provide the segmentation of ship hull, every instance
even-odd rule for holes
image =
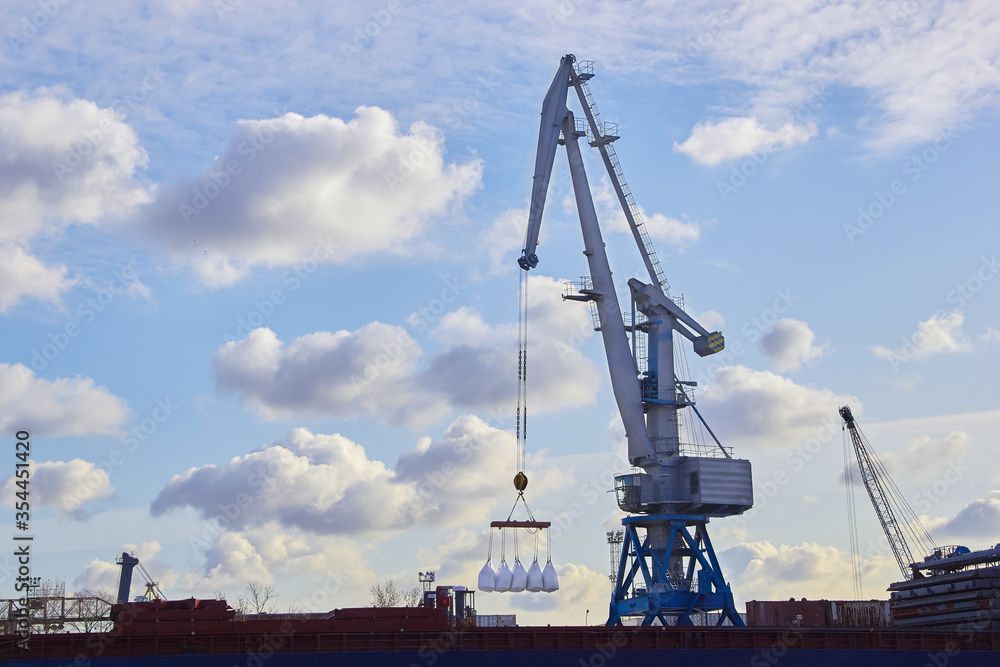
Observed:
[[[947,664],[937,660],[936,652],[918,651],[888,651],[836,649],[813,650],[805,649],[767,658],[759,650],[741,649],[686,649],[626,650],[607,657],[600,653],[579,650],[454,652],[438,655],[432,662],[429,655],[414,651],[388,652],[353,652],[298,654],[274,653],[264,659],[245,654],[146,656],[99,658],[80,663],[68,659],[14,660],[6,663],[12,667],[66,667],[73,665],[100,667],[165,667],[175,665],[190,665],[194,667],[232,667],[236,665],[279,667],[324,667],[340,665],[355,667],[417,667],[428,665],[439,667],[570,667],[639,664],[634,661],[676,661],[680,664],[696,664],[706,667],[726,667],[738,665],[757,667],[780,664],[785,667],[918,667],[925,665],[946,664],[950,667],[995,667],[998,663],[998,653],[976,651],[962,652],[948,658]]]
[[[32,635],[27,652],[17,648],[17,637],[0,637],[0,661],[16,667],[66,666],[81,667],[110,667],[174,665],[248,667],[343,665],[353,667],[380,667],[384,665],[407,667],[598,667],[642,661],[693,661],[708,667],[719,665],[782,666],[919,667],[926,665],[957,667],[997,666],[1000,662],[1000,633],[903,631],[890,629],[733,628],[533,627],[495,628],[462,628],[436,632],[312,632],[293,625],[258,626],[233,623],[234,632],[205,634],[194,630],[186,634],[131,633]]]

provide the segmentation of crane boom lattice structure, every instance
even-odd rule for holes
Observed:
[[[915,547],[928,554],[933,552],[937,547],[907,502],[857,424],[849,406],[842,406],[839,411],[852,440],[854,451],[861,477],[884,533],[904,578],[908,580],[915,576],[915,563],[907,536],[911,539]]]

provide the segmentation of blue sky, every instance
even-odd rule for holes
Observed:
[[[437,568],[439,582],[471,585],[487,554],[487,522],[505,517],[513,498],[518,256],[524,231],[541,100],[564,53],[597,63],[591,87],[605,120],[620,123],[619,155],[672,287],[693,315],[727,335],[726,353],[689,360],[702,411],[725,443],[753,462],[757,506],[744,517],[712,521],[715,543],[738,600],[851,596],[839,405],[847,403],[939,544],[993,545],[1000,534],[1000,470],[991,449],[1000,420],[994,379],[1000,347],[994,189],[1000,10],[988,2],[553,2],[536,5],[381,2],[343,4],[238,2],[100,3],[53,2],[8,2],[0,12],[0,302],[4,355],[0,362],[0,416],[12,453],[18,428],[32,432],[34,574],[66,580],[68,590],[113,587],[115,552],[134,549],[169,597],[238,595],[252,578],[276,586],[282,603],[321,608],[363,605],[374,581]],[[479,595],[481,613],[517,613],[523,622],[581,623],[585,608],[602,615],[609,594],[604,533],[621,519],[608,489],[623,446],[602,348],[583,305],[561,302],[562,284],[587,272],[563,158],[559,155],[531,284],[529,499],[535,515],[561,524],[552,544],[563,588],[556,595]],[[642,267],[594,154],[588,168],[619,288]],[[866,498],[859,500],[866,597],[878,597],[899,576]],[[13,479],[2,486],[13,534]],[[308,596],[333,580],[329,602]]]

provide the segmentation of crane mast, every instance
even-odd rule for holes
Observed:
[[[617,139],[617,128],[602,123],[586,83],[593,75],[592,64],[565,55],[543,101],[525,244],[518,264],[525,272],[538,266],[538,236],[555,155],[560,144],[566,149],[590,275],[568,299],[592,302],[597,312],[615,398],[625,429],[632,472],[615,476],[616,495],[620,508],[635,515],[623,519],[625,537],[608,624],[620,623],[623,616],[642,616],[642,624],[692,624],[692,611],[720,611],[719,621],[742,625],[708,537],[708,518],[738,515],[752,506],[751,462],[735,458],[715,439],[718,449],[699,457],[686,452],[679,435],[678,411],[690,407],[704,424],[685,387],[695,384],[677,380],[674,370],[674,333],[690,340],[697,355],[708,356],[725,348],[722,333],[708,331],[666,294],[667,283],[611,143]],[[631,278],[628,287],[633,307],[642,317],[626,325],[611,271],[578,140],[589,135],[593,137],[589,144],[600,152],[650,278],[650,284]],[[642,375],[627,334],[645,336],[648,359]],[[577,119],[566,103],[570,85],[576,90],[587,121]]]

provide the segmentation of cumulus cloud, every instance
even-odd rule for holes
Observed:
[[[480,249],[489,258],[490,273],[497,274],[516,269],[516,258],[520,256],[524,241],[527,227],[528,209],[506,209],[494,221],[491,226],[484,231],[480,239]],[[543,224],[539,231],[539,246],[545,241],[547,227]]]
[[[224,466],[207,465],[173,476],[150,506],[154,517],[176,508],[192,507],[207,519],[218,519],[224,527],[243,530],[274,522],[319,534],[376,532],[421,526],[451,525],[468,520],[482,519],[493,498],[509,483],[493,474],[508,464],[514,445],[509,433],[492,427],[475,416],[463,416],[452,423],[437,443],[426,437],[400,457],[394,469],[368,457],[363,446],[339,435],[314,434],[303,427],[291,431],[285,439],[230,461]]]
[[[580,624],[579,609],[590,609],[595,615],[595,619],[599,619],[605,612],[611,589],[611,585],[606,574],[594,571],[584,565],[571,563],[559,564],[554,562],[559,578],[560,590],[548,594],[526,593],[508,594],[510,608],[519,612],[545,612],[550,619],[553,612],[570,619],[571,623]],[[506,594],[498,593],[490,597]]]
[[[800,369],[804,363],[808,363],[826,354],[829,348],[829,341],[817,346],[813,344],[815,337],[808,324],[791,318],[785,318],[777,321],[761,338],[759,346],[763,354],[771,360],[775,371],[780,372]]]
[[[48,266],[30,254],[27,249],[19,245],[0,242],[0,313],[6,313],[9,308],[19,303],[26,297],[55,304],[60,304],[61,295],[77,281],[67,276],[68,272],[64,265]]]
[[[817,134],[817,129],[814,125],[798,126],[788,122],[773,130],[766,129],[755,117],[737,117],[723,120],[717,123],[706,122],[697,124],[694,128],[690,137],[681,144],[674,143],[673,150],[687,155],[697,162],[707,166],[714,166],[762,151],[767,152],[791,147],[805,142]]]
[[[0,96],[0,216],[5,222],[5,232],[14,239],[28,239],[40,231],[56,231],[69,222],[95,223],[107,215],[126,212],[149,200],[149,194],[135,179],[135,171],[146,166],[147,157],[131,127],[119,120],[111,108],[102,109],[92,102],[75,98],[64,87],[38,89],[33,93],[18,91]]]
[[[588,310],[578,304],[564,302],[561,297],[564,281],[542,276],[530,276],[527,281],[527,316],[529,321],[528,358],[531,379],[527,385],[534,414],[594,403],[601,375],[595,363],[583,356],[581,348],[593,334],[593,325]],[[449,404],[458,409],[469,410],[489,408],[507,415],[515,401],[517,369],[516,329],[512,324],[486,325],[479,314],[469,309],[461,309],[442,321],[434,334],[452,343],[448,349],[434,357],[420,378],[421,384],[447,396]]]
[[[304,600],[280,599],[281,604],[298,602],[307,611],[325,611],[338,605],[351,592],[364,594],[375,577],[366,560],[358,557],[364,547],[351,539],[306,535],[278,524],[268,524],[257,529],[238,532],[218,529],[203,541],[200,536],[193,537],[191,545],[199,556],[190,569],[179,571],[157,558],[162,546],[156,541],[124,545],[117,553],[124,551],[134,554],[154,577],[164,592],[173,599],[189,596],[203,598],[219,592],[233,605],[240,596],[250,580],[267,585],[275,584],[277,574],[313,580],[311,596]],[[76,589],[116,591],[120,568],[114,561],[95,558],[72,580]],[[133,579],[133,594],[138,585]]]
[[[992,542],[1000,532],[1000,490],[993,490],[988,492],[984,498],[975,500],[964,507],[952,518],[938,527],[941,534],[965,538],[976,538]]]
[[[902,458],[907,464],[911,472],[922,479],[928,479],[932,476],[939,475],[947,466],[951,462],[960,462],[964,460],[968,451],[969,436],[963,431],[957,430],[950,432],[943,438],[939,440],[926,435],[913,439],[908,442],[906,451]]]
[[[351,604],[360,606],[370,599],[368,588],[376,579],[368,560],[362,556],[366,546],[352,539],[339,536],[315,535],[278,523],[270,523],[251,530],[235,531],[222,531],[212,539],[211,545],[204,553],[204,562],[196,569],[178,575],[174,588],[184,594],[200,596],[207,590],[223,592],[231,602],[237,599],[244,590],[248,581],[257,581],[271,586],[280,577],[305,578],[313,583],[307,597],[297,600],[281,597],[280,604],[295,603],[308,611],[322,611],[345,606],[344,600],[352,600]]]
[[[680,246],[696,242],[700,239],[700,227],[698,223],[685,220],[680,220],[660,213],[648,214],[640,207],[641,212],[647,232],[651,238],[676,246]],[[619,208],[608,223],[610,230],[631,234],[631,229],[623,212]]]
[[[969,437],[964,431],[951,431],[943,439],[935,439],[928,435],[909,440],[905,449],[899,452],[891,451],[875,452],[876,457],[880,460],[886,471],[891,477],[899,479],[918,479],[925,482],[939,479],[944,472],[954,469],[964,470],[963,462],[966,456]],[[863,479],[857,462],[853,457],[849,468],[852,482],[857,485],[863,484]],[[846,471],[840,474],[839,481],[846,484]],[[949,479],[954,472],[946,472]]]
[[[284,344],[269,328],[256,329],[242,341],[232,341],[220,347],[212,361],[219,390],[238,393],[242,402],[266,419],[279,420],[300,413],[340,416],[374,415],[391,424],[429,422],[456,410],[491,409],[507,415],[515,404],[517,368],[516,329],[513,325],[488,325],[476,311],[464,308],[443,315],[432,334],[449,347],[425,362],[422,348],[402,327],[374,322],[356,331],[316,332]],[[528,316],[532,326],[528,352],[533,381],[529,386],[536,413],[593,403],[600,377],[595,364],[582,355],[580,348],[593,332],[587,309],[562,302],[562,282],[542,276],[528,277]]]
[[[94,434],[120,435],[130,412],[126,402],[110,393],[107,388],[95,385],[94,379],[79,376],[50,380],[35,377],[34,371],[21,364],[0,364],[0,429],[6,432],[23,429],[33,434],[54,436]]]
[[[241,120],[213,165],[197,177],[164,188],[146,213],[148,231],[176,256],[188,260],[206,285],[221,286],[238,281],[252,266],[289,266],[308,258],[322,262],[342,263],[360,255],[383,252],[405,255],[433,221],[472,193],[480,183],[481,164],[478,159],[460,164],[445,162],[443,137],[432,127],[419,121],[402,134],[391,113],[376,107],[359,107],[355,118],[347,121],[322,115],[307,118],[293,113],[266,120]]]
[[[89,514],[86,505],[95,501],[112,497],[115,491],[107,471],[96,467],[93,463],[77,458],[69,461],[57,461],[31,462],[31,474],[30,489],[32,506],[36,508],[43,507],[50,507],[58,514],[84,520]],[[9,506],[14,507],[15,494],[18,490],[16,477],[12,475],[4,481],[2,488],[4,503]]]
[[[106,561],[94,557],[72,581],[76,591],[84,590],[99,591],[117,593],[120,574],[120,566],[112,560]],[[176,576],[170,568],[155,558],[162,548],[158,541],[148,541],[140,544],[130,543],[123,544],[116,554],[126,552],[137,557],[146,569],[156,573],[156,579],[162,588],[171,588],[176,580]],[[139,583],[133,578],[133,588]],[[200,597],[204,597],[205,593],[201,592]]]
[[[297,413],[329,415],[345,417],[367,414],[378,415],[390,422],[410,421],[421,415],[437,417],[444,411],[443,398],[420,391],[415,382],[416,368],[423,355],[421,347],[402,327],[373,322],[355,331],[317,332],[300,337],[285,345],[270,328],[254,329],[244,340],[229,342],[220,347],[212,361],[218,390],[238,393],[242,402],[267,420],[281,420]]]
[[[129,211],[149,200],[149,190],[136,179],[136,172],[146,166],[147,157],[131,127],[120,120],[112,109],[99,107],[93,102],[76,98],[64,87],[38,89],[34,92],[18,91],[0,95],[0,218],[4,224],[4,238],[0,250],[0,313],[28,297],[57,304],[61,294],[75,283],[62,265],[47,266],[30,253],[30,241],[40,234],[54,234],[74,223],[96,224]]]
[[[767,371],[756,371],[738,365],[721,368],[715,371],[712,383],[704,390],[700,402],[702,412],[716,424],[722,438],[736,440],[749,440],[762,447],[780,450],[793,447],[821,431],[839,429],[838,407],[847,404],[857,406],[861,403],[855,396],[838,395],[826,388],[819,389],[797,384],[791,380]]]
[[[648,214],[640,205],[638,209],[649,237],[676,246],[684,246],[697,242],[700,238],[701,227],[698,223],[687,220],[686,216],[681,220],[659,213]],[[602,176],[599,187],[593,191],[593,197],[608,230],[631,235],[631,229],[614,190],[607,176]],[[564,207],[576,215],[575,201],[571,191],[566,193],[564,200]]]
[[[917,330],[911,335],[902,339],[900,347],[895,349],[877,345],[868,348],[876,357],[889,361],[895,369],[902,363],[914,360],[920,360],[935,354],[948,354],[972,351],[972,347],[961,331],[964,315],[960,309],[947,314],[939,312],[917,325]]]
[[[776,546],[766,541],[735,544],[719,554],[719,560],[734,591],[743,599],[769,600],[807,597],[815,599],[850,599],[854,597],[851,560],[848,554],[836,548],[813,543]],[[883,578],[888,582],[899,573],[891,556],[863,560],[862,572],[865,582]]]

